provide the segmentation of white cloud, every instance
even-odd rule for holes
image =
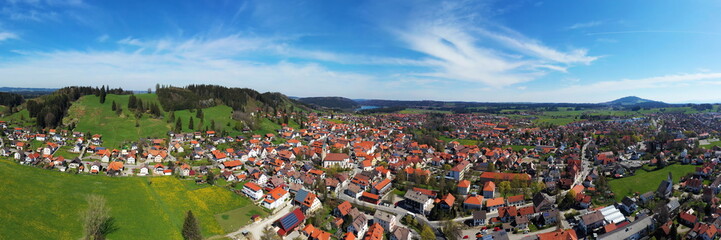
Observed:
[[[9,32],[0,32],[0,42],[11,39],[16,39],[18,38],[17,34]]]
[[[480,30],[480,32],[486,36],[499,42],[504,45],[523,53],[554,62],[567,64],[582,63],[588,65],[599,57],[589,56],[588,57],[586,49],[574,49],[568,52],[562,52],[543,45],[536,41],[532,40],[524,40],[520,38],[516,38],[509,36],[491,32],[484,30]]]
[[[570,66],[581,64],[587,65],[599,58],[595,56],[589,56],[587,49],[571,49],[566,52],[555,49],[508,29],[499,26],[504,32],[494,31],[481,27],[490,24],[468,23],[468,21],[479,18],[475,12],[466,10],[463,4],[443,4],[432,11],[424,9],[413,15],[407,24],[391,28],[391,32],[397,36],[405,45],[409,49],[425,54],[429,57],[422,60],[424,66],[430,67],[430,72],[419,73],[415,75],[460,81],[480,83],[496,88],[500,88],[519,83],[531,81],[547,74],[547,71],[567,72]]]
[[[144,89],[157,83],[172,84],[181,86],[193,83],[209,83],[227,86],[246,87],[262,91],[277,91],[296,96],[321,96],[325,95],[372,98],[383,98],[391,95],[394,88],[381,88],[388,83],[379,80],[376,76],[355,73],[330,70],[316,63],[294,63],[282,60],[271,62],[251,61],[241,57],[244,53],[264,49],[261,39],[246,39],[235,36],[212,39],[196,38],[182,41],[166,40],[142,40],[130,37],[118,41],[120,49],[110,51],[83,51],[77,50],[42,52],[27,52],[11,61],[0,61],[0,75],[5,79],[14,79],[13,83],[28,87],[61,87],[67,85],[105,85],[118,86],[128,89]],[[380,87],[376,89],[369,86]]]
[[[598,26],[604,23],[601,21],[589,21],[591,22],[586,22],[576,23],[572,25],[567,27],[567,29],[571,29],[571,30],[575,29],[588,28]]]

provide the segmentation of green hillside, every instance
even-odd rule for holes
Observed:
[[[75,131],[87,132],[103,135],[104,147],[120,147],[125,142],[136,141],[141,138],[159,138],[166,137],[168,132],[174,129],[176,121],[168,122],[166,118],[170,117],[170,112],[162,112],[163,118],[156,118],[148,114],[143,114],[137,121],[133,111],[127,108],[130,95],[122,95],[108,94],[105,103],[101,104],[98,97],[94,95],[85,95],[73,103],[68,112],[68,116],[63,120],[63,124],[75,124]],[[182,132],[202,131],[206,129],[211,130],[224,130],[228,136],[241,135],[239,121],[232,119],[233,109],[225,104],[202,109],[203,120],[197,118],[197,109],[174,111],[174,119],[181,119]],[[257,129],[254,133],[258,134],[273,133],[282,126],[266,118],[262,118],[259,122]],[[157,94],[137,94],[136,96],[145,103],[158,103]],[[25,114],[24,119],[30,119],[27,115],[27,111],[22,111],[6,118],[9,119],[20,119],[20,114]],[[113,101],[122,107],[122,114],[118,115],[112,108]],[[193,129],[189,129],[189,120],[193,119]],[[291,126],[298,127],[297,123],[290,121]],[[211,126],[215,122],[215,127]]]
[[[82,235],[81,213],[86,206],[85,197],[91,193],[105,196],[111,209],[110,213],[116,220],[118,230],[109,235],[109,239],[182,239],[180,234],[185,212],[191,209],[200,223],[205,237],[224,234],[226,230],[216,221],[216,214],[242,225],[248,223],[251,216],[257,214],[265,216],[265,212],[247,199],[220,187],[204,185],[202,187],[189,180],[182,180],[172,177],[157,177],[153,178],[133,177],[114,178],[105,176],[77,175],[18,165],[6,159],[0,159],[0,193],[0,206],[0,217],[4,226],[0,229],[0,236],[15,236],[15,239],[79,239]],[[232,210],[233,214],[225,214]]]
[[[101,104],[98,97],[94,95],[87,95],[82,97],[72,104],[66,117],[63,122],[65,124],[75,123],[75,131],[86,132],[90,132],[94,134],[102,134],[106,147],[117,147],[125,141],[136,141],[142,137],[165,137],[170,129],[171,125],[164,120],[153,118],[147,114],[144,114],[137,122],[140,126],[136,127],[136,119],[132,111],[127,109],[128,100],[130,95],[122,95],[108,94],[105,103]],[[157,96],[154,94],[138,94],[136,96],[146,102],[157,102]],[[112,102],[115,102],[123,108],[122,114],[118,115],[112,109]]]

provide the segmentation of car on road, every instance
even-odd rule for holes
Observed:
[[[467,235],[463,236],[463,239],[468,239],[469,237],[470,236]]]

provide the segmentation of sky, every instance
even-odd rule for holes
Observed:
[[[138,90],[154,87],[157,83],[169,85],[208,84],[252,88],[262,92],[280,92],[290,96],[340,96],[357,99],[429,100],[499,102],[570,102],[587,103],[604,102],[626,96],[634,96],[673,103],[721,102],[721,1],[674,1],[666,0],[612,1],[544,0],[487,1],[389,0],[365,1],[337,0],[282,1],[270,0],[248,1],[235,0],[107,1],[69,0],[0,0],[0,86],[57,88],[72,85],[110,86]]]

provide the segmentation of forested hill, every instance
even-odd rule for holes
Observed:
[[[14,93],[0,92],[0,105],[12,107],[17,106],[21,104],[23,100],[23,98],[21,95]]]
[[[165,111],[170,111],[210,107],[222,104],[229,106],[234,110],[243,112],[259,110],[263,110],[267,112],[285,110],[290,110],[296,108],[307,109],[307,106],[280,93],[275,93],[271,92],[261,93],[249,88],[231,88],[214,85],[190,85],[186,87],[157,86],[157,93],[160,103]]]
[[[303,98],[297,99],[301,102],[321,107],[335,109],[352,110],[360,108],[360,104],[350,99],[342,97],[306,97],[308,98]]]
[[[59,89],[51,94],[38,97],[27,101],[25,105],[30,117],[36,119],[36,125],[41,128],[61,126],[63,117],[66,116],[68,110],[72,103],[84,95],[95,95],[100,97],[100,101],[104,102],[107,94],[130,94],[131,92],[120,89],[122,88],[113,89],[103,86],[102,88],[92,87],[83,87],[73,86]]]

